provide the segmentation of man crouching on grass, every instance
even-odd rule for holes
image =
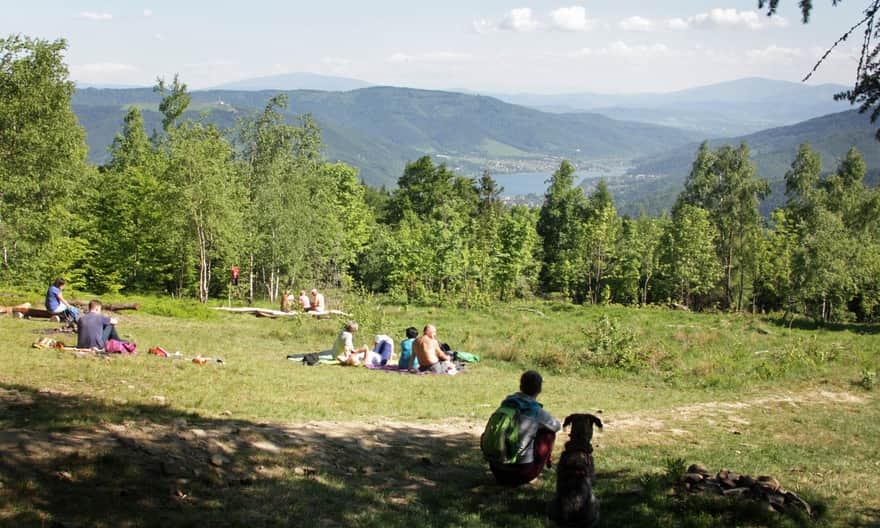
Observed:
[[[536,400],[542,389],[542,377],[537,371],[532,370],[524,372],[520,379],[520,392],[510,395],[502,402],[502,406],[518,408],[519,444],[515,463],[505,464],[490,462],[490,469],[499,484],[513,487],[525,484],[535,479],[549,463],[555,440],[555,433],[561,429],[561,423],[546,411]]]

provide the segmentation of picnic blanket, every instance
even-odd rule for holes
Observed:
[[[422,371],[415,369],[412,370],[398,367],[397,365],[393,365],[375,366],[371,365],[364,367],[370,370],[376,370],[388,372],[394,372],[400,374],[425,375],[456,375],[464,372],[464,364],[455,363],[456,371],[444,373],[438,373],[427,371]]]

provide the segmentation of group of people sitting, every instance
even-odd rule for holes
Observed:
[[[419,336],[417,328],[408,327],[405,332],[406,338],[400,342],[400,352],[397,364],[398,368],[409,370],[416,369],[423,372],[444,373],[454,372],[455,368],[451,356],[444,351],[436,337],[436,326],[429,324],[424,327],[423,334]],[[389,336],[381,334],[375,336],[373,350],[366,345],[355,348],[354,343],[354,334],[360,329],[357,322],[349,321],[337,337],[331,350],[334,357],[344,365],[365,366],[384,366],[393,362],[394,348],[394,340]]]
[[[297,299],[297,303],[302,311],[307,312],[323,313],[327,311],[325,299],[324,295],[320,293],[317,289],[312,289],[310,293],[311,297],[307,295],[305,290],[300,290]],[[281,297],[281,310],[287,312],[293,311],[293,298],[289,291],[285,291]]]
[[[118,334],[115,327],[118,320],[102,314],[103,306],[101,302],[97,300],[89,301],[88,312],[81,315],[78,309],[63,297],[63,291],[67,285],[65,279],[58,277],[48,289],[45,301],[46,309],[50,312],[73,324],[77,332],[77,348],[103,350],[110,339],[126,343]]]

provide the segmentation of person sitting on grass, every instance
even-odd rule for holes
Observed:
[[[405,330],[406,339],[405,339],[400,343],[401,350],[398,365],[399,369],[405,369],[409,368],[410,360],[413,354],[413,343],[418,336],[418,330],[414,327],[410,327]],[[416,359],[413,363],[413,368],[418,368],[418,360]]]
[[[333,355],[343,364],[348,365],[361,365],[366,363],[370,352],[368,347],[365,345],[356,349],[353,344],[353,334],[357,332],[359,328],[358,323],[350,320],[345,326],[338,336],[332,348]]]
[[[64,319],[74,323],[79,319],[80,315],[79,310],[71,305],[64,297],[62,293],[66,285],[65,279],[58,277],[48,289],[45,300],[45,304],[46,308],[50,313],[58,315]]]
[[[105,348],[106,343],[111,339],[119,341],[128,342],[120,338],[116,331],[115,326],[118,322],[117,319],[102,315],[102,303],[96,299],[89,302],[89,312],[81,316],[78,323],[79,328],[77,342],[77,348],[101,350]]]
[[[326,307],[325,298],[323,294],[319,293],[317,289],[311,289],[311,305],[309,311],[313,312],[322,313],[326,311]]]
[[[518,409],[519,444],[517,461],[512,464],[489,463],[491,471],[499,484],[513,487],[525,484],[535,479],[550,462],[556,434],[561,428],[560,422],[546,411],[536,399],[542,390],[542,377],[537,371],[532,370],[524,372],[520,379],[520,392],[508,396],[501,405]]]
[[[373,350],[369,355],[369,360],[367,364],[377,366],[385,366],[392,359],[394,344],[392,338],[383,334],[374,336],[374,341],[375,345]]]
[[[429,324],[425,326],[423,335],[417,338],[413,343],[413,353],[410,358],[408,369],[412,369],[416,360],[418,360],[418,370],[424,372],[426,371],[434,373],[445,374],[454,368],[451,358],[443,352],[436,338],[436,329],[433,325]]]
[[[311,303],[308,296],[304,290],[300,290],[298,298],[298,303],[301,308],[305,313],[311,311]]]

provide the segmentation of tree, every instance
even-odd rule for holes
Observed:
[[[62,38],[53,42],[15,35],[0,40],[0,174],[0,274],[14,274],[18,283],[41,282],[65,272],[74,283],[81,282],[81,262],[89,256],[86,240],[77,235],[83,228],[81,217],[74,212],[85,212],[87,205],[76,201],[77,193],[88,195],[94,183],[93,174],[85,161],[87,150],[84,133],[70,107],[70,100],[74,87],[62,58],[68,43]]]
[[[191,97],[187,90],[186,84],[179,81],[178,74],[175,74],[171,85],[167,87],[164,78],[157,78],[157,83],[152,90],[162,96],[162,100],[159,106],[159,110],[163,115],[162,123],[163,129],[167,132],[185,112],[191,102]]]
[[[582,251],[582,272],[585,279],[582,283],[581,297],[588,299],[593,304],[610,301],[611,293],[607,278],[615,263],[615,251],[620,232],[621,224],[605,181],[602,179],[587,200],[586,218],[580,231],[579,244]]]
[[[576,270],[579,263],[579,249],[578,245],[587,203],[581,188],[574,186],[574,167],[568,160],[564,160],[548,181],[549,185],[540,212],[536,229],[541,238],[543,262],[540,274],[540,279],[543,290],[550,292],[562,292],[567,295],[573,293],[576,277]]]
[[[99,175],[96,195],[94,201],[94,238],[92,245],[97,249],[89,267],[89,286],[95,292],[124,289],[137,291],[158,291],[172,287],[173,270],[172,265],[176,251],[170,237],[167,220],[175,214],[169,207],[170,189],[161,180],[165,167],[165,159],[151,144],[144,130],[143,118],[137,107],[132,107],[125,116],[122,133],[116,136],[111,147],[111,159]]]
[[[695,296],[704,295],[710,292],[714,287],[721,271],[714,247],[717,230],[710,220],[708,212],[700,207],[684,204],[675,210],[672,222],[664,236],[664,262],[667,279],[671,282],[678,299],[688,306],[693,306]]]
[[[870,111],[871,122],[875,122],[880,116],[880,40],[880,20],[877,16],[880,11],[880,0],[868,0],[863,17],[848,30],[829,48],[803,80],[808,80],[835,48],[864,26],[859,62],[855,74],[855,80],[853,88],[835,95],[836,100],[846,99],[852,104],[860,104],[859,112],[864,113]],[[767,9],[768,16],[775,14],[780,0],[758,0],[758,9]],[[803,23],[808,24],[813,5],[811,0],[799,0]],[[832,5],[836,5],[842,0],[832,0]],[[880,128],[875,136],[880,142]]]
[[[208,300],[215,261],[235,257],[238,250],[236,244],[240,239],[244,190],[233,162],[233,149],[220,130],[210,125],[189,122],[185,122],[180,126],[170,129],[168,140],[168,167],[166,171],[166,181],[174,191],[171,198],[182,235],[180,284],[186,280],[189,266],[195,256],[198,273],[198,299],[204,303]],[[196,255],[189,254],[187,248],[194,248]]]
[[[679,195],[675,209],[686,204],[701,207],[708,212],[719,234],[717,241],[717,252],[725,271],[725,290],[728,306],[742,309],[745,286],[745,270],[742,264],[745,259],[746,241],[754,230],[759,229],[761,221],[758,205],[761,199],[769,193],[769,186],[766,181],[755,178],[755,169],[751,161],[748,147],[743,143],[737,149],[726,144],[712,153],[704,141],[699,150],[691,172],[686,180],[684,191]],[[737,273],[739,280],[735,290],[734,280]]]

